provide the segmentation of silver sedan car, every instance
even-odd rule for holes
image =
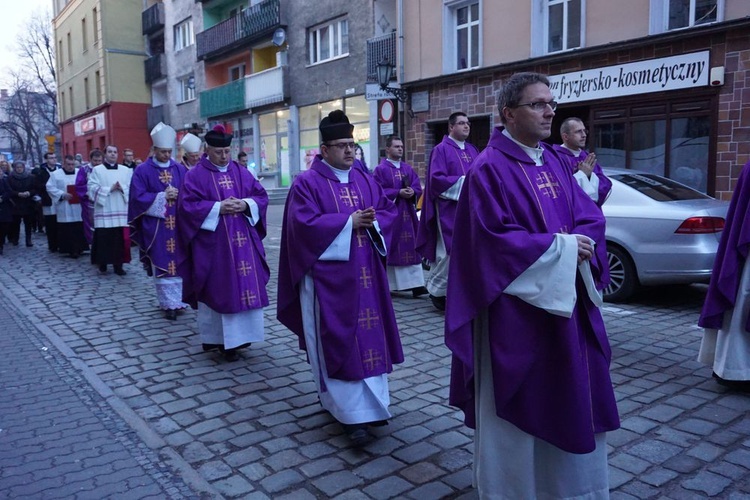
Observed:
[[[605,174],[612,180],[612,192],[602,208],[607,221],[606,236],[611,283],[604,291],[605,300],[611,302],[626,301],[640,285],[684,284],[708,282],[723,228],[729,203],[718,200],[664,177],[632,170],[604,169]]]

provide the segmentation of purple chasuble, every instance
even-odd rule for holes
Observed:
[[[588,155],[587,151],[581,150],[580,154],[577,158],[572,151],[561,145],[552,145],[553,149],[557,152],[560,157],[569,167],[571,174],[578,173],[578,164],[584,161]],[[596,175],[599,179],[598,196],[596,203],[600,208],[606,200],[612,188],[612,182],[607,178],[598,162],[593,167],[592,175]]]
[[[473,321],[486,309],[497,415],[526,432],[571,453],[588,453],[595,449],[594,434],[616,429],[619,421],[609,370],[611,351],[600,311],[590,300],[580,275],[576,279],[577,300],[571,319],[553,315],[502,291],[547,251],[554,239],[554,233],[574,233],[590,236],[596,243],[596,252],[590,263],[593,276],[600,290],[606,284],[601,282],[602,268],[607,265],[603,213],[575,183],[567,168],[549,146],[544,145],[543,166],[537,166],[521,148],[495,128],[486,150],[478,158],[467,176],[458,206],[454,244],[448,282],[445,341],[453,354],[449,403],[463,409],[468,427],[475,427]]]
[[[170,158],[168,168],[161,168],[151,157],[135,168],[130,187],[128,211],[128,219],[131,229],[131,237],[139,247],[141,259],[150,275],[152,263],[156,270],[156,277],[176,276],[176,200],[164,201],[164,218],[155,217],[147,214],[157,197],[158,193],[164,192],[169,185],[180,190],[187,170]]]
[[[89,162],[80,167],[77,174],[75,184],[75,190],[78,195],[80,203],[84,235],[89,245],[91,245],[93,240],[93,202],[88,198],[87,189],[88,177],[93,168]]]
[[[698,323],[702,328],[721,329],[725,313],[735,307],[742,271],[746,263],[750,246],[750,161],[743,168],[734,191],[728,210],[725,227],[723,231],[712,271],[709,287]],[[750,316],[745,326],[746,332],[750,332]]]
[[[354,211],[373,207],[376,211],[376,217],[387,243],[390,244],[390,231],[396,214],[395,205],[386,198],[382,190],[372,177],[354,168],[349,169],[349,183],[341,183],[329,166],[318,157],[313,162],[310,169],[300,174],[291,185],[284,212],[280,255],[277,310],[278,320],[298,335],[301,349],[308,350],[305,345],[300,298],[300,283],[309,272],[314,282],[315,295],[319,306],[320,338],[328,376],[340,380],[359,380],[391,372],[393,364],[403,362],[403,353],[391,300],[384,260],[375,249],[366,229],[352,230],[349,261],[318,260],[342,230]]]
[[[479,153],[472,144],[465,142],[465,150],[461,149],[447,134],[439,145],[434,147],[431,153],[426,178],[422,208],[422,212],[419,224],[417,240],[417,252],[431,262],[435,262],[438,237],[438,216],[447,255],[451,255],[455,216],[457,205],[457,201],[440,198],[440,195],[450,188],[463,176],[468,172]]]
[[[421,257],[416,251],[416,231],[418,223],[415,204],[423,192],[419,178],[410,165],[402,161],[399,168],[385,158],[381,163],[376,167],[373,173],[374,178],[381,186],[387,198],[395,203],[398,213],[394,221],[391,230],[393,236],[391,245],[388,249],[387,264],[393,266],[406,266],[421,264]],[[399,197],[399,190],[406,187],[411,187],[414,191],[414,197],[409,200]]]
[[[269,302],[265,288],[270,276],[261,239],[265,237],[265,222],[268,199],[266,191],[247,169],[230,160],[227,172],[221,172],[204,156],[200,162],[185,174],[177,205],[178,273],[183,279],[183,301],[196,308],[198,302],[202,302],[218,313],[231,314],[265,307]],[[216,203],[231,197],[242,199],[252,198],[258,205],[260,220],[253,227],[244,214],[219,214],[219,223],[214,232],[200,228]]]

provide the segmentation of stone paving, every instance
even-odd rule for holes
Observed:
[[[266,342],[255,344],[236,362],[224,363],[217,354],[202,352],[191,310],[180,315],[177,321],[167,321],[157,308],[152,284],[135,262],[126,267],[128,276],[99,275],[86,259],[72,260],[46,252],[43,237],[36,237],[34,249],[8,247],[0,262],[0,290],[9,311],[24,318],[28,328],[38,329],[39,343],[31,342],[31,349],[55,351],[83,378],[132,431],[131,448],[149,451],[160,469],[171,471],[175,485],[160,486],[174,496],[294,499],[477,498],[471,487],[472,433],[461,424],[461,413],[446,405],[450,360],[442,339],[442,315],[433,310],[428,300],[404,295],[393,299],[407,360],[391,374],[391,425],[376,430],[380,438],[363,449],[352,449],[337,423],[320,408],[304,355],[298,350],[296,338],[274,319],[281,206],[269,208],[269,235],[265,242],[272,273],[269,294],[273,302],[266,311]],[[695,325],[705,287],[679,287],[648,290],[627,305],[605,305],[604,313],[614,352],[612,370],[623,426],[609,435],[612,498],[750,498],[750,397],[725,391],[710,379],[711,370],[695,361],[701,332]],[[0,470],[0,493],[8,494],[26,471],[21,467]],[[0,428],[5,428],[6,407],[0,398]],[[150,493],[134,494],[127,498],[147,498]],[[21,332],[13,345],[27,341]],[[94,477],[100,472],[83,467]],[[11,328],[2,335],[18,335]]]

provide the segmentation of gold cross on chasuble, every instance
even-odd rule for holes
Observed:
[[[353,207],[357,206],[359,202],[359,198],[358,194],[347,186],[339,186],[339,195],[340,199],[345,206],[349,207]]]
[[[402,213],[402,219],[404,222],[412,220],[411,219],[411,215],[408,210],[404,210]]]
[[[159,173],[159,180],[164,184],[170,184],[172,180],[172,174],[170,171],[166,170],[161,170]]]
[[[372,275],[368,275],[367,270],[368,272],[368,267],[361,267],[361,271],[362,271],[361,275],[359,278],[362,283],[363,288],[367,289],[370,288],[370,285],[372,281]]]
[[[359,229],[357,229],[356,236],[358,244],[358,247],[363,247],[367,243],[368,237],[363,230]]]
[[[368,371],[372,371],[379,365],[384,361],[382,356],[378,354],[378,351],[373,349],[368,349],[362,361]]]
[[[175,251],[176,246],[176,242],[175,238],[169,238],[166,242],[166,250],[170,253],[174,253]]]
[[[238,267],[237,270],[242,276],[247,276],[252,269],[251,266],[249,266],[247,262],[243,260]]]
[[[176,264],[174,260],[173,260],[171,261],[170,261],[167,267],[167,270],[169,274],[173,276],[176,275]]]
[[[221,187],[225,189],[229,189],[233,188],[233,183],[232,179],[228,176],[226,175],[222,175],[219,179],[218,183]]]
[[[379,317],[373,309],[367,308],[363,311],[360,311],[358,318],[358,322],[360,327],[367,330],[371,329],[379,324]]]
[[[459,156],[462,161],[468,163],[472,161],[472,157],[471,156],[467,154],[465,150],[462,150]]]
[[[408,251],[401,253],[401,259],[407,261],[411,260],[413,256],[414,255],[410,252]]]
[[[410,241],[412,238],[412,236],[411,232],[407,231],[403,231],[400,236],[400,240],[406,242]]]
[[[245,305],[249,305],[255,300],[257,296],[249,291],[250,290],[246,290],[242,293],[241,297],[242,303]]]
[[[243,235],[240,231],[237,231],[235,236],[231,239],[239,248],[243,247],[244,245],[248,240],[248,238]]]
[[[551,197],[555,200],[558,196],[559,189],[559,183],[547,172],[540,172],[536,177],[537,184],[536,186],[540,192],[546,196]]]
[[[165,218],[165,223],[164,221],[165,227],[169,230],[173,230],[175,227],[175,216],[171,215],[170,215]]]

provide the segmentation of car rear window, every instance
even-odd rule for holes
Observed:
[[[710,197],[700,192],[666,178],[651,174],[631,173],[627,174],[618,174],[609,176],[657,201],[671,201],[701,199],[710,199]]]

